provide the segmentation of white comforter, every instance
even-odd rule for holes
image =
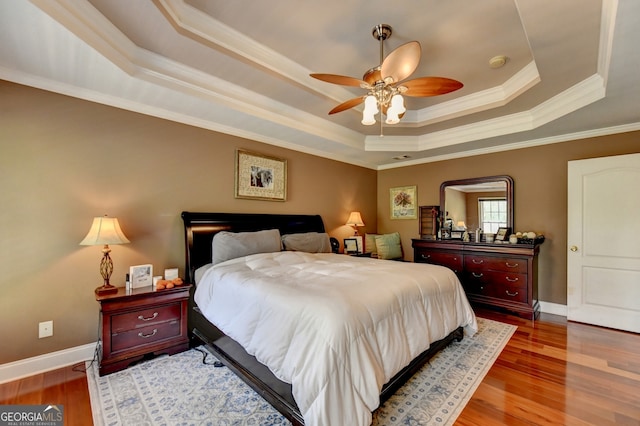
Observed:
[[[378,407],[381,388],[392,377],[433,342],[444,337],[459,326],[464,326],[467,335],[477,332],[476,319],[458,280],[453,271],[440,266],[389,261],[332,254],[314,254],[284,251],[276,253],[264,253],[226,261],[209,269],[197,285],[195,300],[205,316],[226,334],[238,342],[262,363],[268,366],[279,379],[292,384],[293,394],[307,426],[322,425],[366,426],[371,424],[373,411]]]

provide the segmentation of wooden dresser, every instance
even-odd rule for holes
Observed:
[[[413,239],[414,261],[442,265],[450,268],[457,274],[471,303],[484,305],[507,310],[529,319],[536,319],[539,315],[537,272],[537,256],[541,245],[469,243],[456,240],[431,240]]]

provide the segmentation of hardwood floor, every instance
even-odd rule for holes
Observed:
[[[457,425],[640,425],[640,335],[568,322],[562,317],[544,314],[535,322],[492,311],[477,310],[478,316],[518,325],[517,330],[457,420]],[[85,373],[67,367],[20,380],[0,385],[0,404],[56,404],[64,406],[65,425],[92,425],[90,403]]]

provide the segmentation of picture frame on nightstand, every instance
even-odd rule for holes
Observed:
[[[129,275],[130,277],[131,287],[134,288],[151,287],[153,283],[153,266],[150,264],[141,265],[131,266]]]
[[[348,254],[358,254],[359,252],[358,239],[356,238],[345,238],[344,241],[344,252]]]

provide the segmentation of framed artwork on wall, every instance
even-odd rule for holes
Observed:
[[[235,198],[266,200],[269,201],[286,201],[287,189],[287,161],[282,159],[252,152],[241,150],[236,150],[235,179]]]
[[[417,186],[405,186],[401,187],[390,188],[390,213],[391,219],[417,219],[418,215],[417,196]]]

